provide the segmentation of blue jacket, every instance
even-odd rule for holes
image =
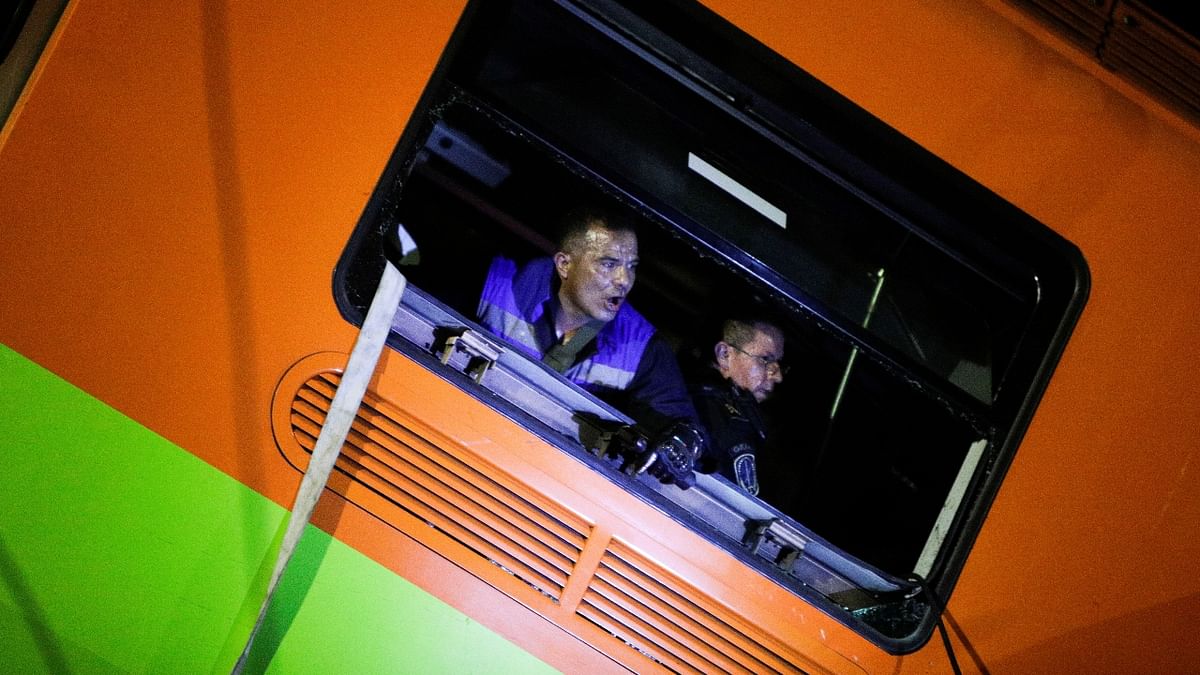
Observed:
[[[562,374],[586,390],[605,399],[654,431],[675,419],[695,420],[697,416],[689,398],[672,351],[666,343],[655,335],[655,327],[627,303],[622,305],[615,318],[600,329],[591,345],[579,354],[579,359]],[[522,266],[507,258],[496,257],[491,264],[478,308],[478,319],[483,326],[532,357],[540,360],[553,345],[544,336],[553,332],[537,330],[540,323],[545,322],[552,326],[555,288],[553,259],[538,258]]]

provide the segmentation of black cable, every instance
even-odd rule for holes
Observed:
[[[961,675],[961,670],[957,661],[955,653],[949,637],[948,632],[940,615],[937,621],[937,627],[941,635],[943,642],[946,651],[954,674]]]
[[[931,601],[937,614],[937,626],[954,675],[963,675],[958,663],[954,649],[942,617],[945,611],[945,605],[924,578],[920,575],[914,573],[910,578],[920,585],[921,589],[925,592]]]

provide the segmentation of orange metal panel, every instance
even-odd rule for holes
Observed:
[[[956,4],[892,3],[855,6],[768,2],[742,6],[721,2],[722,12],[822,80],[1075,242],[1087,256],[1093,279],[1091,300],[1019,452],[949,604],[964,641],[956,637],[960,660],[972,669],[975,655],[992,672],[1186,672],[1200,655],[1196,641],[1167,625],[1184,625],[1200,616],[1200,583],[1194,562],[1200,545],[1183,524],[1200,518],[1200,492],[1191,478],[1196,468],[1197,384],[1180,362],[1200,335],[1193,308],[1200,281],[1188,271],[1200,248],[1194,229],[1200,210],[1194,197],[1200,174],[1197,128],[1116,78],[1000,1]],[[940,672],[947,662],[935,640],[917,655],[900,659],[905,672]],[[871,659],[877,670],[888,672],[882,659]]]
[[[274,448],[269,422],[270,398],[282,374],[304,354],[348,350],[354,331],[339,317],[330,297],[330,271],[463,5],[457,1],[363,2],[331,9],[323,3],[171,5],[77,0],[18,117],[0,138],[0,265],[6,276],[0,302],[0,340],[282,504],[289,504],[299,479]],[[1191,271],[1199,253],[1200,144],[1196,130],[1001,3],[820,3],[711,1],[705,3],[892,125],[1080,245],[1092,268],[1093,296],[948,604],[961,663],[993,672],[1182,672],[1200,659],[1190,628],[1200,621],[1200,540],[1192,535],[1200,514],[1195,428],[1200,428],[1199,385],[1184,366],[1200,335],[1193,311],[1200,281]],[[892,658],[764,579],[752,575],[644,505],[487,410],[464,415],[461,393],[408,361],[391,354],[376,388],[436,434],[495,461],[492,468],[577,511],[603,513],[626,542],[728,608],[776,607],[757,627],[788,647],[836,670],[945,672],[947,659],[936,640],[912,656]],[[434,543],[401,535],[362,510],[326,497],[315,516],[320,526],[564,670],[595,672],[649,662],[628,658],[618,664],[509,598],[524,591],[486,562],[470,569],[446,563]],[[574,635],[604,638],[598,630],[579,628]]]

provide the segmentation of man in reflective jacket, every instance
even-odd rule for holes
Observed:
[[[722,339],[715,344],[711,365],[690,388],[696,407],[709,436],[708,452],[701,462],[701,471],[718,472],[751,494],[757,495],[759,491],[756,456],[766,441],[766,425],[758,405],[766,400],[783,377],[784,335],[778,327],[763,320],[751,319],[731,319],[723,322]]]
[[[614,213],[591,209],[578,209],[567,216],[555,255],[520,265],[502,256],[492,260],[477,313],[480,323],[532,357],[542,361],[577,384],[625,412],[648,431],[653,439],[672,438],[686,446],[671,472],[677,483],[690,484],[691,464],[703,446],[696,415],[671,348],[650,323],[627,302],[639,262],[636,231]]]

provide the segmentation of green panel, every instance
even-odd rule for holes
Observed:
[[[287,513],[274,503],[7,348],[0,345],[0,452],[6,467],[0,495],[0,673],[225,673],[239,652],[260,601],[258,594]],[[551,672],[548,666],[395,574],[311,526],[281,584],[245,672],[308,673]]]

